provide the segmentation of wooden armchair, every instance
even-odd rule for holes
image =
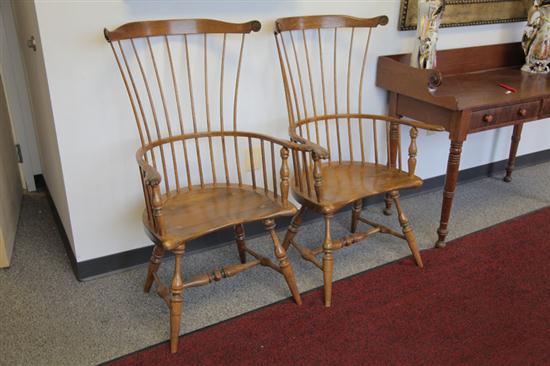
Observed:
[[[285,250],[291,244],[307,260],[323,271],[325,306],[331,306],[333,262],[333,252],[358,242],[376,233],[390,234],[406,241],[419,268],[423,265],[412,228],[399,203],[399,190],[421,186],[423,181],[415,175],[417,149],[416,142],[418,128],[437,131],[443,131],[441,127],[420,122],[401,120],[386,116],[366,114],[362,111],[365,103],[365,82],[369,48],[373,29],[388,22],[387,16],[365,19],[344,16],[328,15],[285,18],[277,19],[275,35],[290,123],[290,135],[292,140],[311,147],[312,151],[311,157],[295,158],[296,166],[292,180],[292,194],[302,207],[294,217],[283,243]],[[398,232],[388,227],[361,217],[363,198],[387,192],[395,203],[402,232]],[[307,208],[324,215],[326,230],[322,247],[312,250],[298,243],[295,238],[302,216]],[[350,230],[352,234],[339,239],[332,239],[330,227],[333,215],[348,204],[353,204]],[[389,123],[410,126],[410,144],[408,148],[408,170],[403,170],[400,140],[398,146],[391,146]],[[371,227],[366,230],[357,232],[359,220]],[[329,159],[322,158],[326,153],[319,145],[327,147]],[[391,154],[398,154],[398,159],[390,159]],[[317,259],[318,254],[323,254],[322,262]],[[399,134],[399,129],[393,129],[392,133]],[[395,167],[390,161],[399,161]]]
[[[275,218],[294,215],[298,209],[288,201],[290,161],[297,152],[310,152],[310,146],[249,132],[237,131],[238,91],[246,34],[258,31],[261,25],[256,21],[240,24],[201,19],[189,20],[145,21],[126,24],[112,31],[105,30],[105,37],[111,46],[125,86],[136,122],[141,145],[136,155],[145,197],[143,221],[147,234],[155,244],[144,286],[145,292],[149,292],[153,282],[158,283],[157,291],[170,308],[170,330],[171,352],[177,351],[184,290],[218,281],[259,265],[270,267],[283,275],[296,303],[301,301],[291,266],[275,232]],[[233,226],[240,262],[185,280],[181,273],[182,260],[187,242],[211,232]],[[246,246],[243,223],[262,220],[274,243],[275,262]],[[175,267],[170,287],[163,286],[156,273],[166,250],[175,254]],[[246,253],[254,258],[247,262]]]

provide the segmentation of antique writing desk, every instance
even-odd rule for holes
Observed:
[[[426,70],[416,69],[409,66],[410,55],[383,56],[379,58],[377,72],[377,85],[389,91],[389,113],[394,116],[410,118],[441,125],[448,131],[451,139],[438,235],[437,248],[445,245],[453,198],[456,186],[463,143],[466,139],[467,134],[514,125],[509,159],[504,180],[510,182],[523,125],[527,122],[550,117],[550,90],[549,77],[545,75],[535,75],[523,72],[520,69],[524,62],[524,55],[520,43],[505,44],[439,51],[437,55],[438,63],[436,70]],[[391,163],[395,166],[398,147],[399,132],[397,126],[390,126],[390,149]],[[506,89],[499,86],[500,82],[513,87],[518,92],[506,94]]]

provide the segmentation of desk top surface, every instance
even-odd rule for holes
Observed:
[[[522,71],[518,68],[500,69],[445,76],[441,86],[433,94],[436,100],[440,97],[455,97],[459,110],[468,109],[473,109],[486,106],[511,104],[538,98],[550,97],[550,79],[548,75],[532,74]],[[503,83],[516,89],[517,93],[511,93],[507,94],[505,89],[498,84]]]
[[[410,54],[383,56],[379,57],[377,75],[377,85],[390,91],[452,110],[478,109],[488,107],[518,103],[539,98],[550,98],[550,75],[538,74],[533,74],[521,71],[521,65],[524,61],[523,51],[519,43],[504,44],[438,51],[438,66],[436,70],[427,70],[417,69],[409,66]],[[517,89],[517,93],[506,94],[506,89],[500,87],[498,83],[503,83]],[[427,86],[435,80],[435,84],[439,84],[435,92],[430,92]]]

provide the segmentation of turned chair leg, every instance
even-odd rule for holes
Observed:
[[[152,284],[154,280],[154,275],[158,270],[161,263],[162,258],[165,252],[163,246],[160,244],[156,244],[153,249],[152,254],[148,268],[147,276],[145,281],[144,288],[144,292],[148,293],[150,291]]]
[[[325,214],[325,237],[323,245],[323,251],[324,253],[322,265],[323,267],[324,291],[324,299],[325,307],[331,307],[332,287],[333,265],[334,260],[333,257],[333,252],[331,235],[330,230],[330,223],[333,216],[332,214]]]
[[[289,227],[285,235],[282,246],[286,252],[286,249],[287,251],[292,241],[296,235],[301,224],[303,215],[304,214],[306,209],[305,206],[302,206],[292,219]]]
[[[393,215],[392,214],[392,197],[391,199],[390,193],[386,193],[384,200],[385,202],[385,207],[383,211],[384,215],[389,216]]]
[[[235,239],[237,244],[240,261],[242,264],[246,263],[246,251],[245,249],[246,247],[244,239],[245,237],[243,224],[239,224],[235,226]]]
[[[350,232],[355,234],[357,227],[363,205],[363,203],[362,199],[358,200],[353,203],[352,212],[351,225]]]
[[[274,251],[275,255],[279,262],[279,266],[294,299],[297,304],[299,305],[303,304],[301,298],[296,282],[292,267],[288,259],[286,254],[286,250],[283,248],[275,231],[275,222],[272,218],[264,221],[265,228],[270,234],[272,238],[274,245]]]
[[[402,228],[402,231],[405,237],[409,247],[412,253],[416,263],[419,268],[423,268],[423,264],[414,233],[412,228],[409,222],[402,209],[399,198],[399,194],[397,191],[393,191],[389,194],[393,200],[395,204],[398,215],[398,218]]]
[[[175,256],[174,274],[173,275],[171,287],[170,310],[170,347],[171,353],[177,353],[178,345],[183,301],[183,295],[182,297],[184,283],[181,271],[181,263],[185,248],[185,243],[176,248],[173,252]]]

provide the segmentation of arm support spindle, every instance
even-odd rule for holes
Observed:
[[[280,177],[281,181],[280,185],[281,191],[281,199],[283,204],[286,204],[288,202],[289,184],[289,169],[288,162],[289,152],[287,147],[281,147],[281,156],[282,160],[280,172]]]
[[[320,157],[315,153],[312,154],[312,155],[314,163],[313,169],[314,185],[318,203],[322,201],[322,177],[321,168]]]
[[[413,126],[410,130],[410,139],[411,139],[408,151],[409,155],[408,164],[408,172],[409,176],[413,176],[415,173],[416,166],[417,162],[416,158],[417,154],[417,148],[416,139],[418,135],[418,130],[414,127]]]

